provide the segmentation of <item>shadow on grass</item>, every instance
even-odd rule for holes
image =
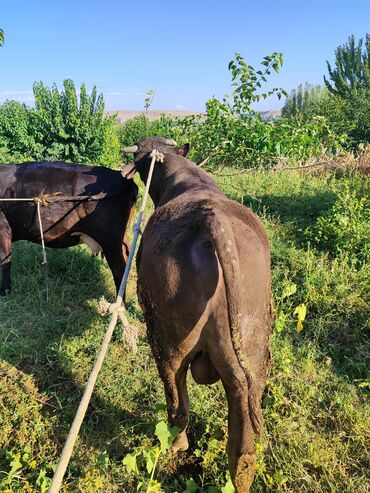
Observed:
[[[298,247],[306,247],[308,243],[304,233],[305,229],[314,224],[319,216],[330,210],[337,198],[335,194],[329,191],[309,193],[292,193],[285,195],[265,194],[261,195],[243,194],[242,203],[253,210],[259,216],[267,215],[278,220],[284,226],[284,230],[283,234],[288,234]],[[227,193],[229,198],[240,203],[240,195],[231,193]]]
[[[110,300],[114,300],[115,292],[112,279],[107,280],[111,274],[103,265],[101,260],[91,256],[89,252],[83,248],[78,248],[58,250],[48,249],[49,272],[49,301],[45,299],[44,273],[41,264],[40,246],[24,242],[14,244],[13,265],[13,290],[11,294],[0,299],[0,357],[23,372],[32,376],[39,390],[46,393],[50,398],[44,407],[44,412],[49,412],[57,417],[58,425],[56,436],[58,443],[63,441],[72,421],[84,389],[84,383],[80,385],[75,382],[85,382],[98,350],[108,322],[108,318],[102,319],[97,312],[96,301],[103,295]],[[141,406],[134,406],[134,412],[115,405],[108,399],[99,397],[94,393],[82,430],[83,440],[91,445],[96,446],[106,443],[121,432],[122,423],[127,423],[128,428],[144,420],[144,413],[136,412]]]
[[[45,275],[41,262],[40,247],[24,242],[19,242],[14,245],[12,275],[13,286],[11,294],[0,299],[0,335],[2,342],[1,351],[2,357],[12,364],[17,366],[28,361],[30,366],[37,368],[41,360],[55,351],[56,344],[61,338],[81,335],[85,328],[98,316],[92,305],[93,300],[103,295],[111,299],[112,295],[101,272],[101,261],[91,256],[85,250],[77,249],[54,250],[48,249],[49,272],[48,276],[49,292],[49,301],[46,300]]]

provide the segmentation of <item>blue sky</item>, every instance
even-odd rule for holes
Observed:
[[[333,61],[335,47],[345,42],[351,33],[358,39],[370,31],[370,0],[251,1],[245,0],[152,1],[86,0],[0,0],[0,25],[4,30],[6,39],[4,47],[0,49],[0,103],[6,99],[17,99],[32,104],[32,83],[41,80],[49,86],[54,82],[60,87],[64,78],[72,78],[78,86],[83,81],[89,89],[95,84],[104,95],[107,109],[142,109],[146,90],[155,89],[156,93],[152,109],[171,109],[202,110],[206,100],[214,95],[219,97],[230,91],[230,76],[227,66],[235,51],[241,53],[251,65],[257,66],[263,57],[275,51],[282,51],[285,62],[280,73],[271,77],[270,87],[277,85],[289,91],[304,82],[322,83],[322,77],[326,72],[326,60]],[[260,103],[259,109],[269,109],[280,106],[276,100]]]

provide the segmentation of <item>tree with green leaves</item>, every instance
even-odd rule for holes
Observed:
[[[0,148],[5,148],[19,159],[20,156],[31,157],[41,151],[41,147],[36,144],[35,137],[32,132],[30,116],[30,109],[24,104],[18,101],[9,100],[0,105]]]
[[[35,110],[31,113],[33,131],[42,145],[47,158],[68,160],[79,162],[97,162],[102,154],[107,128],[110,124],[110,119],[104,117],[104,102],[102,94],[98,94],[95,85],[89,95],[83,83],[78,94],[72,80],[66,79],[63,84],[63,90],[59,91],[55,84],[50,88],[46,87],[43,82],[35,83],[33,88],[35,100]]]
[[[335,52],[335,68],[328,63],[329,80],[324,76],[325,83],[332,96],[342,105],[341,118],[341,122],[346,124],[349,138],[348,143],[349,147],[356,148],[359,143],[370,143],[370,35],[366,33],[365,42],[361,38],[356,46],[354,35],[350,36],[347,43],[337,48]]]
[[[241,54],[235,53],[234,59],[227,65],[231,75],[231,83],[233,90],[231,95],[226,95],[220,100],[214,97],[206,101],[206,119],[202,118],[196,126],[191,119],[187,130],[192,149],[192,158],[199,162],[207,156],[213,156],[208,161],[217,165],[224,162],[248,162],[251,166],[255,161],[256,155],[260,150],[257,145],[263,145],[261,135],[267,127],[261,120],[260,113],[252,108],[253,104],[266,99],[275,93],[279,99],[286,94],[283,88],[263,89],[272,72],[279,72],[283,62],[283,57],[281,53],[275,52],[270,55],[264,57],[259,70],[248,64]]]
[[[311,117],[313,114],[317,114],[319,108],[323,100],[328,97],[328,91],[326,87],[318,85],[314,86],[307,83],[304,85],[300,84],[297,89],[292,90],[286,99],[282,111],[282,115],[285,117],[301,118],[304,120]]]
[[[345,136],[345,146],[349,149],[356,150],[359,144],[370,142],[370,37],[367,33],[364,43],[362,38],[356,45],[354,35],[350,36],[348,42],[335,50],[335,63],[333,67],[327,62],[329,75],[324,78],[325,86],[319,86],[301,85],[289,95],[285,102],[282,113],[284,117],[304,121],[311,121],[316,117],[324,117],[331,130],[338,136]]]
[[[287,96],[286,92],[281,88],[274,88],[261,93],[262,85],[267,83],[267,77],[271,75],[272,70],[278,73],[283,63],[283,55],[279,52],[275,52],[270,55],[265,56],[261,62],[262,70],[255,70],[253,66],[249,65],[241,54],[235,52],[235,59],[230,61],[228,68],[231,73],[233,90],[232,97],[233,99],[231,107],[224,97],[225,109],[228,105],[228,111],[235,117],[248,118],[253,114],[258,114],[251,107],[252,104],[266,99],[275,93],[280,100],[282,95]]]
[[[324,75],[324,81],[326,86],[330,92],[346,99],[352,95],[364,91],[370,91],[370,35],[366,33],[365,44],[361,38],[357,45],[353,34],[349,37],[348,42],[337,48],[335,52],[335,65],[333,68],[327,60],[327,64],[329,75],[329,81]]]
[[[4,33],[3,29],[0,28],[0,47],[3,46],[4,42]]]
[[[95,85],[90,94],[83,83],[78,93],[72,80],[65,80],[63,84],[63,90],[59,91],[55,83],[50,89],[41,82],[35,83],[33,89],[35,101],[35,107],[31,108],[16,101],[7,101],[0,106],[0,147],[2,151],[2,160],[10,161],[13,155],[15,160],[32,159],[61,160],[84,163],[93,163],[109,165],[115,165],[120,162],[120,145],[116,128],[116,117],[105,117],[104,112],[104,102],[102,94],[98,94]]]

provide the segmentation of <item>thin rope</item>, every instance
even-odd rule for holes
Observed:
[[[0,202],[32,202],[36,199],[41,199],[43,206],[53,202],[69,202],[92,201],[97,201],[114,198],[117,195],[110,195],[106,193],[101,193],[94,195],[68,196],[64,195],[60,192],[56,192],[52,194],[43,194],[43,191],[40,196],[36,197],[20,198],[4,198],[0,197]]]
[[[0,201],[5,202],[15,201],[28,202],[33,201],[36,205],[37,213],[42,249],[42,255],[43,259],[42,263],[45,267],[45,279],[46,295],[46,299],[48,302],[48,263],[46,250],[45,245],[40,206],[41,205],[47,206],[52,198],[61,193],[57,192],[53,194],[45,194],[41,192],[40,196],[31,198],[0,198]]]
[[[61,487],[64,476],[73,451],[74,446],[90,400],[96,381],[98,375],[104,360],[118,317],[123,318],[128,323],[125,314],[125,307],[123,303],[123,295],[132,263],[140,230],[140,226],[148,197],[152,177],[155,163],[157,161],[163,162],[164,156],[154,149],[151,154],[152,159],[142,203],[134,230],[135,232],[129,256],[116,300],[110,307],[110,311],[112,315],[110,323],[104,337],[102,345],[90,375],[83,395],[66,441],[50,487],[47,493],[58,493]]]
[[[36,197],[35,202],[37,207],[37,211],[39,226],[41,242],[42,250],[43,261],[42,264],[44,266],[45,272],[45,277],[46,297],[47,302],[49,297],[48,282],[48,263],[46,250],[45,245],[43,230],[42,222],[41,213],[40,207],[42,203],[42,199]]]

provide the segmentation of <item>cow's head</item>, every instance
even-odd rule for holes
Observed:
[[[122,168],[122,175],[126,178],[132,178],[136,171],[140,173],[145,170],[141,169],[147,164],[147,158],[149,158],[153,148],[164,154],[172,154],[185,157],[189,150],[189,144],[185,144],[182,146],[178,146],[175,140],[161,137],[148,137],[140,141],[135,145],[122,148],[122,152],[127,153],[134,153],[134,162],[126,165]]]

